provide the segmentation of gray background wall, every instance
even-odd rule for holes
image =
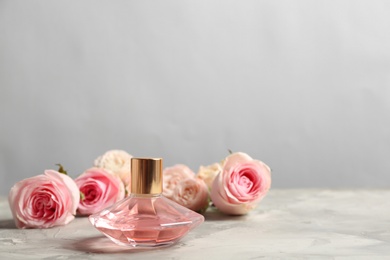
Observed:
[[[69,170],[71,176],[75,177],[91,165],[95,158],[109,149],[123,149],[136,156],[162,156],[166,166],[184,162],[196,171],[201,164],[213,163],[227,155],[227,149],[246,152],[270,165],[273,170],[273,188],[312,187],[349,188],[390,186],[390,117],[390,2],[386,1],[162,1],[30,1],[0,0],[0,194],[5,195],[16,181],[38,174],[60,162]]]

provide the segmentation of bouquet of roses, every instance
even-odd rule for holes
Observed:
[[[46,228],[66,224],[73,220],[76,214],[83,215],[88,215],[98,212],[124,198],[130,193],[130,163],[132,156],[125,151],[119,150],[110,150],[95,160],[92,168],[86,170],[75,179],[70,178],[61,165],[59,171],[47,170],[42,174],[20,181],[13,186],[9,193],[9,203],[17,228]],[[232,215],[244,215],[254,208],[267,193],[271,184],[271,172],[269,167],[261,161],[253,159],[245,153],[232,153],[220,162],[205,167],[201,166],[196,175],[187,165],[179,164],[163,169],[163,195],[168,198],[192,210],[203,213],[211,204],[224,213]]]

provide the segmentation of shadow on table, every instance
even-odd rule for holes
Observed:
[[[75,250],[83,252],[94,253],[105,253],[109,254],[120,253],[136,253],[148,251],[153,250],[159,249],[157,248],[145,249],[141,249],[130,247],[125,247],[117,245],[110,240],[104,236],[97,236],[83,239],[69,244],[64,247],[70,250]]]
[[[210,208],[203,214],[204,216],[206,221],[227,221],[225,220],[241,221],[247,219],[248,215],[236,216],[238,215],[227,215],[221,212],[214,208]]]
[[[8,219],[10,220],[0,220],[0,229],[17,229],[15,223],[13,219]]]

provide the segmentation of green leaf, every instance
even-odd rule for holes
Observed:
[[[58,164],[55,165],[59,166],[58,172],[62,173],[63,174],[68,175],[67,171],[66,171],[62,165],[58,163]]]
[[[82,202],[85,198],[85,194],[80,191],[80,199]]]

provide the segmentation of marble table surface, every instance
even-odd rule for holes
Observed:
[[[390,190],[329,190],[309,189],[279,190],[273,189],[254,211],[245,216],[238,217],[226,216],[212,210],[205,213],[206,222],[192,231],[178,243],[171,247],[149,250],[135,250],[117,246],[92,227],[86,217],[78,217],[68,225],[47,229],[28,229],[20,230],[15,228],[6,198],[0,198],[0,259],[390,259]]]

